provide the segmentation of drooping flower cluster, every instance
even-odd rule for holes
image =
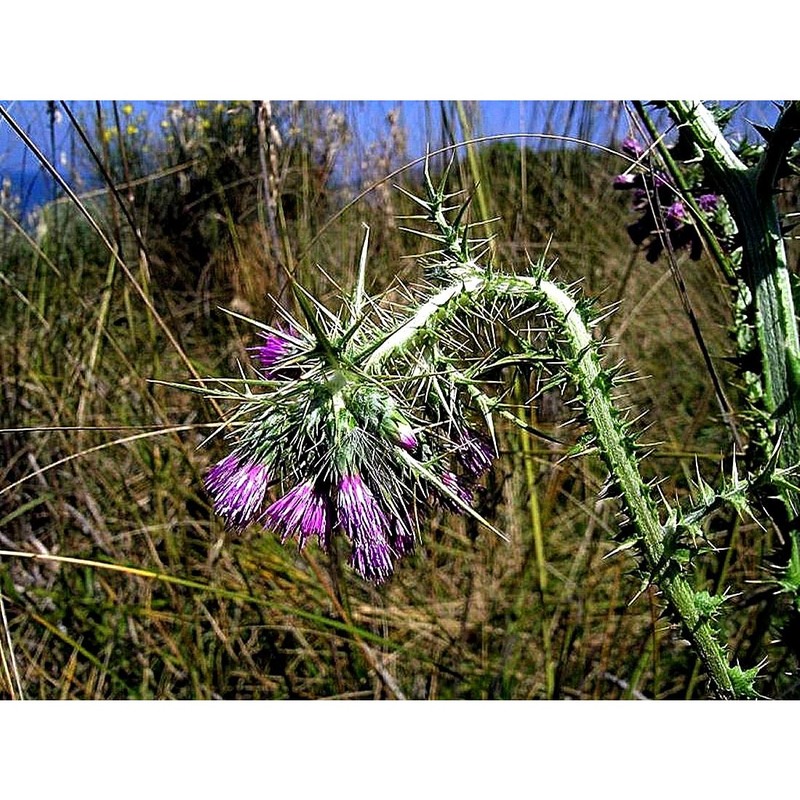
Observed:
[[[414,550],[419,521],[427,509],[439,506],[461,514],[471,506],[475,481],[491,467],[494,451],[488,438],[461,419],[448,419],[451,435],[443,435],[441,414],[427,421],[407,408],[403,401],[360,370],[358,362],[348,357],[356,348],[349,333],[340,336],[351,348],[334,349],[335,340],[320,345],[320,330],[307,334],[298,323],[288,330],[270,329],[254,352],[255,371],[270,383],[268,391],[255,395],[250,389],[237,398],[236,427],[232,427],[233,451],[210,469],[205,482],[217,513],[236,529],[257,521],[284,541],[294,538],[301,549],[313,538],[325,551],[338,530],[350,543],[349,565],[364,578],[377,584],[391,576],[396,559]]]
[[[688,249],[691,260],[698,260],[702,253],[702,241],[685,196],[683,198],[663,172],[641,169],[637,167],[613,178],[613,188],[632,192],[632,209],[641,215],[636,221],[627,226],[628,234],[635,245],[644,247],[646,260],[653,264],[663,252],[666,240],[673,251]],[[689,172],[690,192],[706,222],[722,244],[730,250],[733,246],[733,234],[729,215],[722,199],[704,186],[702,172],[698,168]],[[622,151],[630,157],[639,160],[642,167],[648,166],[644,163],[645,147],[634,138],[628,137],[621,144]]]

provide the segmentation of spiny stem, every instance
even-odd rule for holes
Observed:
[[[592,422],[600,451],[612,476],[619,485],[626,508],[641,538],[641,547],[651,575],[660,575],[658,582],[667,599],[680,618],[689,636],[722,696],[735,696],[726,654],[710,622],[701,619],[694,600],[694,592],[665,551],[664,532],[650,493],[639,472],[637,460],[622,429],[619,417],[610,399],[600,386],[602,371],[591,334],[580,315],[575,301],[559,287],[547,280],[519,277],[512,280],[519,286],[509,285],[509,289],[535,289],[544,296],[552,312],[561,320],[565,356],[572,360],[571,375],[577,385],[585,405],[587,416]]]
[[[425,303],[400,327],[382,342],[365,362],[365,370],[376,370],[385,360],[411,346],[421,334],[444,323],[459,310],[479,305],[487,295],[517,302],[522,298],[534,305],[544,304],[557,324],[558,335],[553,338],[561,351],[568,370],[581,395],[587,415],[593,426],[598,447],[613,478],[619,487],[625,507],[638,534],[638,543],[649,573],[659,585],[674,612],[679,617],[720,695],[731,698],[747,691],[735,688],[725,651],[711,622],[701,616],[695,602],[695,594],[665,545],[665,533],[649,490],[639,472],[637,460],[621,419],[607,390],[609,380],[601,367],[596,344],[575,300],[563,289],[543,275],[525,276],[499,274],[476,268],[463,267],[458,270],[456,280]]]
[[[364,364],[365,371],[375,370],[390,356],[408,346],[415,338],[438,318],[449,317],[464,298],[468,299],[476,295],[485,285],[485,276],[475,271],[473,275],[464,272],[464,278],[453,283],[443,289],[419,308],[414,315],[407,320],[390,335],[373,351]]]
[[[783,467],[800,464],[800,413],[797,380],[800,375],[800,345],[789,273],[777,209],[771,193],[775,186],[765,187],[765,177],[774,182],[775,172],[769,148],[760,165],[749,169],[735,154],[717,125],[711,113],[701,102],[671,101],[666,105],[674,119],[687,128],[703,153],[705,163],[727,199],[741,236],[743,249],[742,276],[752,295],[755,307],[757,340],[761,356],[765,403],[768,413],[774,414],[783,433],[783,445],[779,462]],[[800,512],[800,501],[794,492],[782,492],[791,519]],[[800,113],[793,103],[787,109],[789,120],[787,135],[800,136],[800,129],[795,118]]]

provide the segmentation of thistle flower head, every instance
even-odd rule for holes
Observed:
[[[230,525],[236,527],[244,527],[257,516],[263,502],[269,480],[268,471],[263,464],[250,462],[236,454],[230,454],[212,467],[207,474],[205,485],[213,500],[215,511]]]
[[[389,540],[392,548],[398,557],[405,555],[413,551],[415,546],[415,538],[412,525],[410,519],[399,516],[395,516],[391,521],[391,530]]]
[[[279,535],[282,542],[294,537],[301,548],[314,536],[324,550],[328,547],[332,533],[338,527],[351,543],[350,565],[363,577],[379,584],[391,574],[395,558],[413,551],[414,541],[411,510],[418,480],[399,454],[413,452],[420,446],[406,415],[386,392],[334,368],[301,365],[301,377],[290,381],[267,395],[248,395],[240,418],[249,417],[237,432],[237,452],[260,460],[275,480],[288,488],[260,516],[264,526]],[[209,486],[226,498],[239,484],[239,461],[228,457],[218,467]],[[248,522],[257,514],[264,499],[264,481],[258,493],[248,498],[247,515],[239,514],[236,521]],[[230,503],[217,506],[231,515]]]
[[[300,548],[304,546],[309,537],[316,536],[321,546],[326,548],[332,525],[329,500],[323,492],[317,490],[313,482],[308,479],[289,490],[286,494],[269,506],[264,513],[265,524],[280,534],[282,543],[289,537],[296,537]]]
[[[339,522],[352,544],[351,566],[363,577],[377,583],[384,581],[391,573],[393,568],[390,547],[388,541],[390,524],[374,495],[357,472],[342,477],[338,489],[338,502]]]
[[[256,360],[263,369],[265,377],[272,379],[280,377],[282,372],[281,363],[288,356],[296,353],[299,349],[295,340],[297,333],[293,327],[287,331],[279,330],[258,333],[264,340],[262,344],[254,348]]]
[[[688,220],[688,216],[686,208],[683,202],[679,201],[676,201],[665,210],[665,217],[667,226],[671,229],[674,229]]]
[[[710,213],[715,212],[719,204],[719,198],[716,194],[710,193],[705,193],[707,194],[700,195],[697,200],[699,208],[706,213]]]

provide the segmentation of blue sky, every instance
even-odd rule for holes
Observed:
[[[477,103],[479,124],[473,135],[556,132],[605,144],[617,141],[628,133],[630,124],[619,104],[592,100],[589,105],[570,101],[530,101],[490,100]],[[422,155],[428,142],[432,148],[442,143],[441,104],[436,101],[373,101],[322,102],[342,106],[359,142],[370,142],[387,133],[386,115],[396,110],[408,135],[408,156],[412,158]],[[29,134],[48,157],[69,175],[72,156],[82,157],[81,146],[63,112],[53,129],[54,137],[52,142],[46,101],[0,101],[9,113]],[[20,173],[27,172],[22,193],[27,195],[26,205],[49,197],[52,191],[51,178],[33,180],[39,169],[34,158],[4,121],[0,120],[0,177],[11,177],[15,184],[22,181]],[[736,130],[740,135],[748,130],[746,119],[761,123],[772,123],[777,115],[774,106],[766,101],[751,101],[739,112]],[[151,126],[156,130],[168,104],[164,101],[132,101],[135,111],[147,110]],[[74,113],[92,120],[94,113],[94,103],[81,101],[70,105]],[[457,118],[453,103],[448,110],[453,119]],[[525,141],[530,146],[537,147],[537,139]],[[454,136],[459,140],[464,134],[457,129]],[[541,145],[552,146],[552,142],[542,140]],[[750,128],[749,138],[755,137]]]

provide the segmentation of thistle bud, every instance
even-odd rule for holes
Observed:
[[[381,430],[390,438],[410,452],[415,451],[418,445],[418,440],[408,420],[397,410],[393,408],[383,417],[381,424]]]

